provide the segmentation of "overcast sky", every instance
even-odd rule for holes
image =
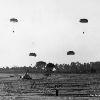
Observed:
[[[0,0],[0,66],[11,65],[11,66],[16,65],[29,65],[33,64],[34,65],[36,61],[42,60],[47,62],[60,63],[69,63],[72,61],[88,62],[91,61],[100,61],[100,0]],[[84,18],[88,19],[88,23],[80,23],[79,20],[80,18]],[[69,56],[71,55],[67,55],[67,51],[70,51],[68,50],[75,51],[75,55]],[[18,23],[16,23],[10,22],[10,18],[16,18],[18,19]],[[35,52],[37,55],[37,57],[30,57],[29,54],[31,52]],[[15,31],[13,34],[13,30]],[[83,31],[85,32],[83,35]]]

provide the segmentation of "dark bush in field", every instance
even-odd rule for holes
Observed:
[[[27,72],[23,77],[22,79],[27,79],[28,80],[32,79]]]
[[[53,68],[56,66],[52,63],[48,63],[46,67],[45,68],[45,75],[47,76],[51,75],[52,71],[53,73]]]

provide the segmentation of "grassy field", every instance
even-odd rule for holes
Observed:
[[[29,75],[34,79],[30,80],[23,80],[19,78],[19,75],[7,74],[0,74],[0,100],[100,100],[99,95],[100,97],[100,74],[60,74],[53,75],[50,77],[46,78],[41,74],[33,74]],[[58,96],[56,96],[56,91],[58,91]]]

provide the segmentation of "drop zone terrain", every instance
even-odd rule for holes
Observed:
[[[0,76],[0,100],[99,100],[100,92],[100,74],[52,74],[51,76],[47,77],[46,77],[42,74],[29,74],[32,78],[32,80],[28,80],[20,78],[20,76],[23,76],[23,74],[5,74],[1,73]],[[57,90],[58,92],[58,97],[56,94]]]

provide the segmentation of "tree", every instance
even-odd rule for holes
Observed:
[[[53,68],[55,68],[55,65],[52,63],[48,63],[45,69],[46,70],[45,73],[46,76],[50,76],[53,71]]]
[[[42,61],[38,61],[38,63],[37,61],[35,66],[38,72],[43,72],[45,70],[46,62]]]
[[[93,68],[91,68],[91,73],[96,73],[96,70]]]

